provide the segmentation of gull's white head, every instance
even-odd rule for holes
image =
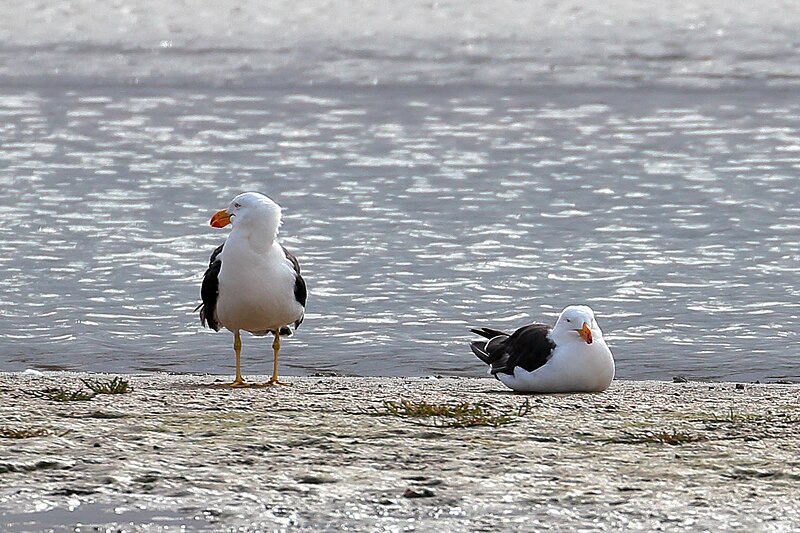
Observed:
[[[552,331],[551,336],[556,343],[571,342],[579,341],[588,344],[598,341],[603,342],[602,337],[602,333],[595,319],[594,312],[590,307],[583,305],[567,306],[561,313]]]
[[[231,202],[227,209],[220,210],[213,215],[210,221],[210,226],[220,228],[225,227],[230,223],[235,230],[240,227],[263,232],[274,238],[281,223],[281,209],[279,205],[265,195],[255,192],[246,192],[236,196]]]

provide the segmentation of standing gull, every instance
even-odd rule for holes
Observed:
[[[252,191],[235,196],[228,208],[216,212],[210,220],[211,227],[222,228],[231,223],[232,228],[227,240],[211,254],[209,266],[204,275],[201,291],[202,304],[198,307],[202,324],[216,331],[223,327],[234,333],[234,347],[236,358],[236,376],[230,387],[248,387],[241,374],[241,330],[247,331],[258,336],[273,333],[274,368],[272,377],[266,385],[282,384],[278,380],[278,358],[281,335],[291,335],[290,324],[296,329],[303,322],[307,291],[296,257],[276,241],[281,221],[281,207],[266,196]]]
[[[552,329],[547,325],[535,323],[518,329],[512,334],[488,328],[472,329],[471,331],[490,340],[471,342],[471,349],[483,362],[489,365],[489,372],[510,388],[519,392],[554,393],[579,392],[601,392],[609,386],[615,374],[614,360],[590,307],[586,306],[569,306],[563,310]]]

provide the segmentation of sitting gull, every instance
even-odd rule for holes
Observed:
[[[607,389],[613,379],[615,372],[614,360],[590,307],[580,305],[565,307],[551,330],[547,325],[536,323],[518,329],[512,334],[488,328],[472,329],[471,331],[490,340],[471,342],[471,349],[483,362],[489,365],[489,372],[510,388],[519,392],[552,393],[583,392],[599,392]]]
[[[307,291],[297,259],[276,240],[281,220],[281,207],[262,193],[246,192],[235,197],[227,208],[214,214],[210,222],[211,227],[222,228],[231,223],[232,228],[227,240],[211,254],[209,266],[204,275],[201,291],[200,318],[202,324],[216,331],[223,327],[234,333],[234,347],[236,358],[236,375],[231,387],[248,387],[242,377],[240,364],[241,348],[240,331],[244,330],[258,336],[273,333],[274,364],[272,377],[265,385],[281,384],[278,380],[278,357],[281,335],[291,335],[290,324],[296,329],[303,322]]]

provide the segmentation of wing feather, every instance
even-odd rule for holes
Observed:
[[[490,366],[491,373],[495,375],[499,373],[513,374],[516,367],[520,367],[530,372],[544,365],[550,358],[555,345],[549,337],[550,326],[535,323],[518,329],[510,336],[499,331],[488,328],[475,329],[471,331],[490,339],[486,342],[478,341],[471,343],[471,349],[480,359]]]
[[[219,291],[219,282],[218,278],[222,263],[221,258],[219,256],[223,249],[224,243],[213,251],[210,257],[209,265],[204,274],[201,289],[201,298],[202,302],[195,310],[200,312],[200,316],[201,324],[215,331],[220,331],[220,326],[216,314],[216,308]]]
[[[287,258],[293,266],[295,273],[294,295],[297,302],[305,309],[307,298],[307,287],[304,279],[301,274],[299,262],[294,254],[291,253],[285,246],[281,245],[282,248]],[[294,325],[295,329],[301,325],[304,319],[304,313],[295,321]],[[280,334],[284,334],[283,329]]]

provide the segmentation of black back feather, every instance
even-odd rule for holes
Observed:
[[[306,284],[300,272],[300,266],[296,256],[289,251],[285,246],[281,245],[282,248],[287,258],[292,264],[296,275],[295,280],[294,291],[295,299],[301,306],[305,307],[307,299],[307,289]],[[295,321],[294,325],[295,329],[303,322],[304,316],[303,314],[299,319]],[[283,330],[281,330],[281,335],[285,334]]]
[[[216,315],[216,307],[219,290],[219,284],[218,277],[222,263],[218,256],[223,251],[224,243],[212,252],[209,262],[209,266],[204,274],[201,289],[201,298],[202,302],[195,310],[199,309],[201,324],[219,332],[220,328]]]
[[[488,328],[472,329],[471,331],[489,339],[489,341],[474,341],[471,345],[472,352],[485,363],[490,365],[492,375],[500,373],[513,374],[515,367],[520,367],[530,372],[544,365],[549,359],[555,346],[549,336],[550,326],[535,323],[518,329],[510,336],[498,330]]]

